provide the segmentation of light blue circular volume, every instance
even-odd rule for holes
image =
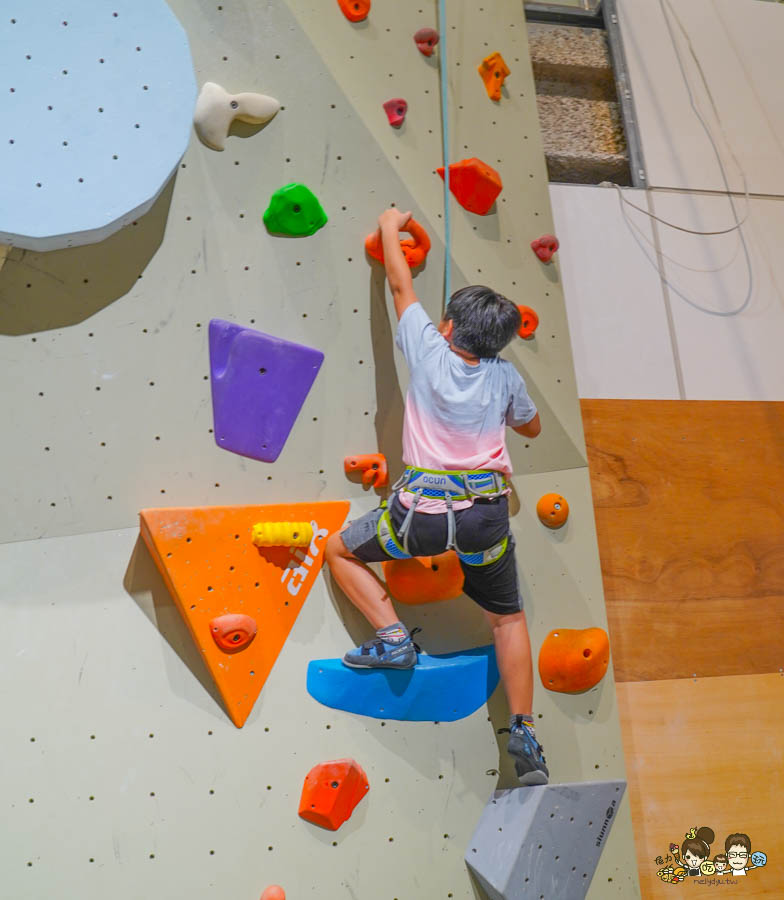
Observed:
[[[188,144],[196,95],[196,84],[187,36],[164,0],[5,0],[0,6],[0,243],[43,251],[99,241],[149,210],[177,166]]]

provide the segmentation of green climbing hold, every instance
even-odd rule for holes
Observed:
[[[304,185],[292,182],[273,193],[268,207],[263,216],[264,224],[270,232],[294,236],[302,236],[311,235],[326,224],[328,219],[316,196]]]

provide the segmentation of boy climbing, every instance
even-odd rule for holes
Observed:
[[[531,439],[540,433],[539,415],[515,366],[497,356],[521,327],[516,305],[487,287],[473,286],[454,292],[437,330],[415,295],[411,273],[400,247],[399,234],[412,215],[393,208],[378,217],[387,278],[399,323],[396,339],[410,369],[403,430],[404,474],[394,487],[390,503],[359,518],[328,540],[325,556],[334,577],[349,599],[376,629],[376,638],[345,654],[343,661],[348,667],[409,669],[417,664],[418,647],[396,613],[388,592],[365,563],[416,556],[433,556],[452,548],[458,553],[465,577],[464,592],[482,608],[493,635],[499,669],[512,715],[508,748],[522,784],[547,784],[549,774],[535,733],[532,715],[533,675],[530,642],[519,590],[508,508],[510,461],[505,442],[506,426]]]

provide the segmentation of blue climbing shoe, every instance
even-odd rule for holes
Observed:
[[[507,751],[513,758],[518,779],[522,785],[546,785],[549,781],[549,772],[541,746],[536,739],[533,729],[522,722],[519,717],[515,717],[510,729],[501,729],[500,732],[510,732]]]
[[[377,668],[410,669],[417,665],[420,648],[411,638],[421,629],[415,627],[410,634],[399,622],[398,624],[378,631],[375,638],[364,643],[359,647],[346,653],[343,658],[343,662],[346,666],[354,668]]]

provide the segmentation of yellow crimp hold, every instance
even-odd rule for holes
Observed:
[[[252,542],[258,547],[281,546],[292,546],[305,547],[310,545],[313,537],[313,528],[309,522],[261,522],[254,525],[252,529]]]

